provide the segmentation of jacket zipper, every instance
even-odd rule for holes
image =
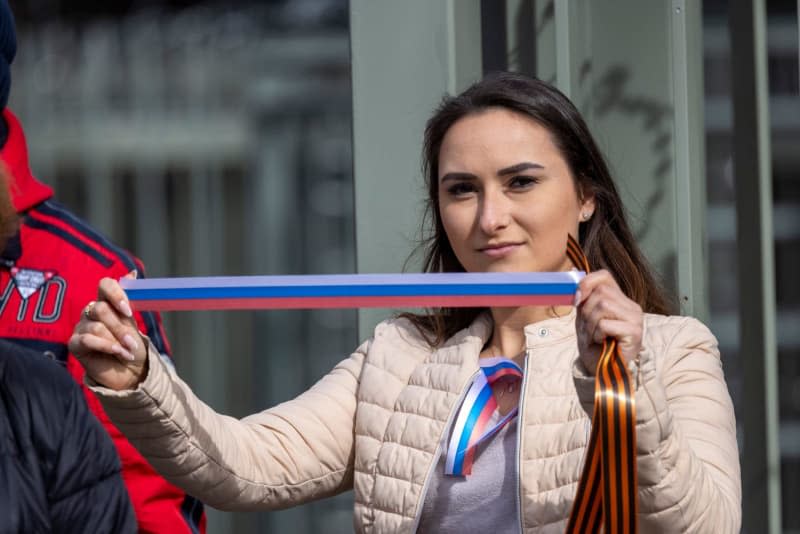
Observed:
[[[523,534],[523,502],[521,490],[520,469],[522,450],[523,420],[523,415],[525,395],[529,374],[528,370],[529,364],[529,359],[528,349],[526,349],[526,353],[524,361],[524,368],[522,384],[520,392],[519,408],[517,418],[517,443],[516,466],[516,474],[515,478],[517,487],[518,507],[517,513],[519,524],[519,532]]]
[[[449,415],[448,419],[444,427],[443,433],[439,437],[438,444],[434,454],[432,462],[428,469],[423,485],[416,511],[414,524],[411,532],[416,533],[419,525],[430,480],[439,461],[441,453],[443,440],[448,436],[453,420],[469,390],[469,388],[480,371],[479,368],[462,387],[461,393]]]

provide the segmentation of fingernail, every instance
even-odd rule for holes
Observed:
[[[133,270],[128,273],[127,273],[126,277],[130,278],[135,279],[138,277],[138,273],[136,269],[133,269]]]
[[[112,345],[112,351],[117,354],[130,361],[135,361],[135,356],[130,352],[118,344]]]
[[[574,305],[577,306],[580,304],[581,300],[581,291],[578,289],[575,294]]]
[[[119,307],[123,314],[128,317],[132,317],[133,314],[129,304],[127,300],[121,300],[119,304]]]
[[[138,344],[134,337],[129,334],[125,334],[123,338],[123,341],[127,347],[130,351],[134,351],[138,349]]]

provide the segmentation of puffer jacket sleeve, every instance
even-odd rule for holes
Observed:
[[[741,521],[741,479],[733,407],[724,378],[716,338],[702,323],[690,317],[670,318],[648,315],[643,349],[638,362],[630,365],[636,381],[637,456],[639,493],[639,524],[641,532],[692,532],[739,533]],[[580,387],[579,392],[582,401],[591,401],[592,387]]]
[[[221,510],[245,510],[282,508],[336,494],[352,487],[354,455],[354,434],[357,387],[368,343],[366,343],[307,391],[290,401],[240,420],[217,413],[197,398],[186,384],[156,356],[154,346],[150,346],[148,375],[136,390],[117,392],[90,383],[114,423],[163,477],[204,502]]]
[[[39,434],[52,436],[57,431],[61,437],[60,441],[46,441],[52,456],[52,462],[45,461],[49,468],[48,487],[48,501],[51,526],[54,532],[69,533],[135,533],[137,529],[136,518],[121,473],[120,461],[113,443],[101,425],[88,409],[82,391],[67,374],[60,370],[52,385],[58,392],[61,419],[52,423]]]

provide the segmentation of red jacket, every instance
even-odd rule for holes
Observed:
[[[26,142],[20,123],[13,114],[6,110],[2,113],[9,130],[8,139],[0,151],[0,158],[11,175],[12,201],[21,218],[19,232],[8,243],[0,261],[0,336],[39,351],[63,363],[83,389],[90,409],[97,416],[113,439],[122,462],[124,479],[137,516],[140,532],[167,533],[205,533],[205,517],[201,503],[160,477],[106,416],[96,398],[83,384],[83,368],[67,350],[67,343],[85,305],[96,297],[98,282],[103,277],[119,278],[135,268],[142,277],[144,268],[138,259],[116,246],[66,209],[52,200],[53,189],[33,178],[29,168]],[[136,313],[139,328],[151,338],[165,357],[170,353],[158,313]]]

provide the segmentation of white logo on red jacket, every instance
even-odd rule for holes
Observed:
[[[42,271],[31,269],[12,267],[10,271],[15,283],[17,289],[23,299],[27,299],[37,291],[48,281],[56,275],[55,271]]]

